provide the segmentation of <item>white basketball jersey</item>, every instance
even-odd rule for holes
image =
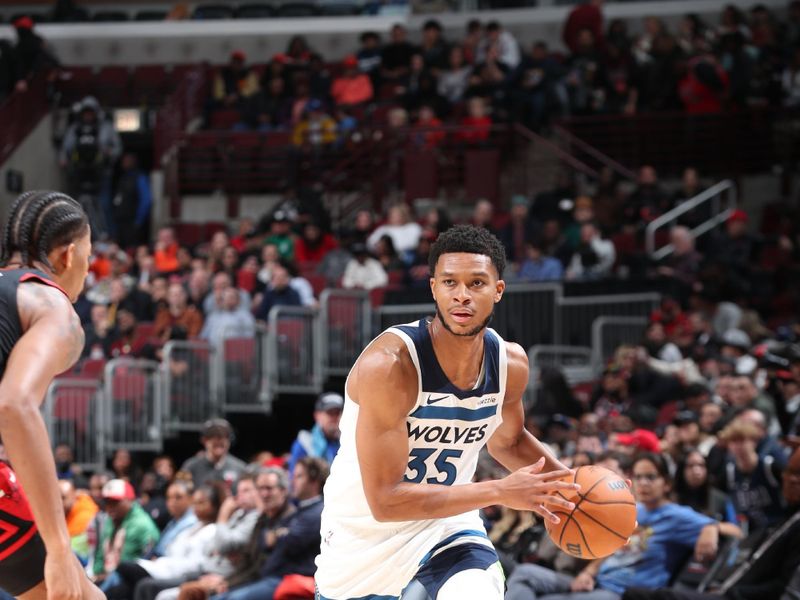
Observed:
[[[439,551],[460,543],[475,542],[490,545],[477,510],[443,519],[399,522],[378,522],[373,518],[365,496],[357,454],[355,432],[359,407],[345,392],[345,403],[340,424],[341,446],[324,489],[325,505],[322,516],[322,549],[317,561],[317,584],[323,598],[357,598],[371,594],[397,596],[425,561]],[[416,402],[407,416],[408,458],[405,481],[421,485],[462,485],[472,482],[480,451],[502,421],[502,408],[506,384],[507,361],[505,344],[500,336],[489,328],[484,333],[484,355],[481,378],[474,389],[462,390],[454,386],[446,377],[435,356],[427,321],[392,327],[386,330],[404,340],[417,372],[419,387]]]

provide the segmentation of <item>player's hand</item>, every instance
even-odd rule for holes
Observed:
[[[578,484],[570,483],[559,480],[573,472],[568,469],[563,469],[542,473],[545,462],[543,457],[536,463],[518,470],[501,480],[502,504],[518,510],[530,510],[555,523],[561,520],[550,510],[565,511],[571,511],[574,507],[574,503],[555,493],[560,492],[568,494],[581,488]]]
[[[595,584],[594,577],[586,571],[581,571],[572,581],[570,584],[570,590],[573,592],[588,592],[594,590]]]
[[[67,550],[59,552],[48,552],[45,564],[45,580],[48,600],[97,600],[105,598],[104,594],[88,579],[76,557],[68,548]]]

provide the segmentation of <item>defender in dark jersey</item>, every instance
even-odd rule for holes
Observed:
[[[19,197],[12,205],[3,235],[0,264],[0,432],[13,469],[3,463],[0,470],[0,587],[22,599],[75,600],[82,598],[102,598],[103,594],[89,581],[71,550],[48,435],[39,407],[53,378],[73,365],[80,356],[84,341],[82,328],[72,304],[82,290],[87,273],[91,246],[88,219],[77,201],[57,192],[29,192]]]

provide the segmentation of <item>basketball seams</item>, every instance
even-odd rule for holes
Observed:
[[[587,490],[585,494],[581,494],[580,491],[576,492],[580,499],[575,505],[567,518],[567,522],[563,525],[559,539],[558,545],[561,547],[563,543],[563,538],[567,527],[569,523],[574,521],[573,515],[588,494],[597,486],[608,478],[607,474],[600,479],[593,483],[591,487]],[[579,467],[574,474],[574,482],[577,482],[578,473],[583,467]],[[583,538],[583,533],[578,524],[578,526]]]
[[[564,538],[570,523],[574,523],[587,552],[592,558],[598,557],[592,550],[587,539],[587,535],[583,530],[578,514],[590,519],[592,523],[598,525],[621,540],[626,540],[627,536],[622,535],[608,526],[581,507],[584,501],[589,504],[611,506],[609,505],[631,506],[635,507],[637,503],[623,500],[596,500],[589,498],[594,489],[611,478],[613,474],[609,473],[597,480],[583,493],[579,491],[573,492],[579,497],[575,503],[575,507],[568,513],[564,511],[552,511],[564,520],[558,539],[558,546],[563,548]],[[579,478],[579,471],[584,467],[580,467],[573,472],[573,483],[577,483]],[[554,493],[566,501],[572,500],[559,490]]]
[[[627,540],[627,536],[624,536],[612,529],[592,515],[581,509],[575,509],[596,524],[602,527],[611,533],[623,540]]]

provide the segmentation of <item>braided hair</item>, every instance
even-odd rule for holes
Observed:
[[[22,265],[31,266],[37,261],[51,267],[47,256],[53,249],[72,242],[85,233],[89,224],[88,217],[78,202],[63,193],[52,191],[30,191],[19,196],[12,204],[2,237],[2,250],[0,254],[0,266],[7,266],[13,256],[19,252]]]

